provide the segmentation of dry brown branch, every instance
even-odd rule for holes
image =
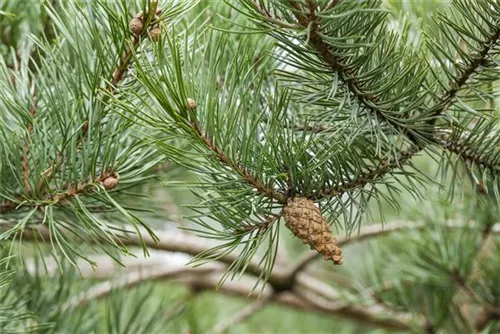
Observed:
[[[347,238],[345,237],[338,237],[337,244],[341,247],[354,243],[377,237],[384,236],[394,232],[415,229],[419,230],[425,228],[426,224],[423,222],[417,222],[411,223],[397,220],[386,224],[376,224],[362,227],[359,234]],[[307,252],[298,260],[290,270],[291,274],[294,275],[302,270],[313,261],[321,257],[315,252]],[[473,228],[474,225],[468,225],[450,221],[444,225],[449,228]],[[500,222],[491,227],[491,234],[500,234]]]
[[[155,267],[145,271],[140,270],[126,274],[124,277],[117,281],[112,280],[97,284],[87,291],[70,301],[69,305],[79,307],[87,305],[90,302],[106,297],[113,291],[117,289],[128,289],[136,286],[146,281],[155,281],[172,279],[177,278],[181,278],[187,275],[206,275],[217,270],[217,268],[209,265],[203,268],[191,268],[187,267],[173,268]]]
[[[158,281],[166,280],[182,284],[194,291],[215,291],[242,298],[250,298],[268,302],[309,312],[318,312],[333,316],[339,316],[380,327],[394,329],[409,329],[409,324],[405,322],[409,320],[409,316],[405,314],[390,313],[392,319],[387,319],[387,311],[382,308],[370,307],[360,308],[339,300],[339,294],[335,290],[319,280],[307,274],[301,274],[297,284],[292,290],[283,292],[276,292],[268,283],[263,290],[254,290],[256,277],[245,275],[238,281],[229,281],[219,287],[218,285],[223,274],[226,266],[215,262],[204,268],[196,268],[186,267],[178,261],[174,260],[171,256],[163,257],[160,257],[162,264],[158,265],[157,261],[152,262],[146,267],[142,267],[126,274],[120,280],[115,282],[111,280],[97,285],[90,290],[76,297],[70,302],[69,306],[84,306],[93,299],[103,298],[118,288],[129,288],[144,282],[153,280]],[[102,257],[92,260],[97,263],[98,276],[102,278],[106,277],[113,278],[117,273],[115,267],[108,267],[109,258]],[[58,274],[59,270],[57,266],[49,265],[50,274]],[[311,300],[309,301],[300,296],[295,290],[308,294]],[[97,275],[91,271],[86,271],[86,275]],[[371,313],[375,311],[384,311],[385,314]],[[103,264],[105,268],[101,270],[101,260]]]
[[[291,267],[293,271],[284,266],[275,267],[261,297],[267,297],[274,291],[279,293],[273,297],[273,302],[288,306],[311,311],[318,311],[334,315],[339,315],[383,327],[397,329],[408,328],[409,315],[395,313],[380,304],[372,307],[359,308],[339,300],[340,294],[333,288],[314,277],[304,272],[305,266],[303,261]],[[198,275],[196,270],[183,267],[158,267],[158,261],[153,264],[158,270],[149,275],[130,274],[127,281],[121,282],[126,286],[137,284],[142,280],[158,279],[163,276],[186,285],[195,290],[216,289],[222,274],[226,267],[220,263],[229,264],[236,259],[238,255],[226,254],[218,263],[219,269],[212,267],[207,268],[207,274]],[[155,232],[161,241],[156,242],[146,234],[143,238],[147,246],[153,249],[171,252],[179,252],[194,256],[216,245],[191,235],[167,232]],[[231,281],[227,282],[220,288],[222,292],[238,296],[257,298],[260,294],[254,290],[255,278],[260,276],[262,268],[256,263],[250,262],[245,279],[238,282]],[[338,240],[342,245],[378,236],[386,235],[391,232],[412,228],[420,229],[425,227],[424,223],[408,224],[399,221],[385,225],[385,229],[381,229],[381,224],[369,226],[362,230],[358,237]],[[23,241],[33,241],[36,233],[45,241],[51,240],[49,230],[44,226],[38,226],[36,230],[26,229],[23,234]],[[123,235],[120,239],[126,246],[138,246],[142,243],[138,235]],[[471,228],[473,225],[461,225],[451,222],[446,225],[452,228]],[[500,234],[500,224],[496,224],[491,229],[491,234]],[[104,285],[93,291],[97,294],[104,294]],[[384,314],[390,314],[392,319],[379,319]],[[0,226],[13,223],[0,220]],[[166,264],[172,261],[161,261]],[[108,284],[108,290],[113,287]]]
[[[261,298],[248,305],[239,312],[232,317],[228,319],[217,324],[210,332],[214,334],[219,334],[223,333],[232,327],[246,320],[267,305],[272,299],[274,295],[270,295],[263,298]]]
[[[251,262],[248,272],[251,276],[246,275],[238,282],[228,280],[218,291],[242,297],[267,297],[274,292],[278,293],[273,298],[273,302],[287,306],[305,310],[337,315],[378,326],[397,329],[409,328],[408,315],[391,313],[392,319],[380,319],[389,312],[380,306],[360,308],[339,300],[340,295],[336,290],[310,275],[305,273],[300,273],[295,280],[290,280],[289,271],[281,267],[275,267],[268,282],[265,286],[262,294],[254,290],[256,279],[261,273],[261,268],[255,263]],[[129,274],[128,278],[121,283],[125,286],[131,286],[145,280],[156,279],[164,276],[186,285],[195,290],[216,289],[226,266],[220,266],[220,262],[229,264],[237,257],[230,254],[221,259],[218,265],[220,269],[212,268],[210,273],[201,275],[187,267],[160,267],[150,275]],[[214,246],[202,241],[198,238],[190,235],[157,232],[161,241],[156,243],[146,235],[144,237],[147,246],[159,250],[195,255]],[[103,296],[113,288],[112,284],[108,283],[94,290],[94,295]],[[131,235],[122,239],[125,244],[132,246],[141,245],[138,236]],[[49,231],[43,226],[39,226],[36,233],[45,241],[50,239]],[[33,230],[25,230],[23,237],[25,241],[34,240],[35,234]],[[305,293],[313,300],[305,302],[301,296],[297,295],[297,291]],[[376,311],[383,311],[382,314],[372,313]],[[169,261],[163,261],[164,264],[173,263]]]

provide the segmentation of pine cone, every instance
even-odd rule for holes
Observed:
[[[158,26],[154,27],[150,30],[150,39],[153,41],[158,41],[159,38],[161,34],[161,28]]]
[[[309,245],[318,252],[323,255],[325,260],[332,260],[335,264],[340,265],[343,261],[341,249],[336,245],[336,239],[331,232],[325,218],[321,214],[320,210],[312,201],[305,198],[294,198],[289,200],[283,211],[283,216],[286,223],[286,227],[291,230],[293,234]]]
[[[129,26],[130,30],[136,35],[140,34],[142,31],[144,27],[144,24],[141,18],[136,16],[130,21]]]

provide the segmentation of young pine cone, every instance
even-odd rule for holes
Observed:
[[[331,232],[325,218],[321,214],[319,208],[315,206],[313,202],[305,198],[295,198],[289,200],[283,211],[283,216],[287,227],[291,232],[305,243],[309,244],[311,248],[323,255],[325,260],[332,260],[336,265],[340,265],[343,261],[341,249],[336,245],[336,239]]]
[[[129,25],[129,29],[136,35],[140,34],[142,31],[144,27],[143,19],[137,16],[130,21]]]

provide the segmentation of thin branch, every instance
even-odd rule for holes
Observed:
[[[450,83],[450,87],[445,91],[442,94],[437,104],[438,108],[433,112],[432,111],[431,116],[438,116],[445,112],[453,101],[462,87],[477,73],[484,63],[488,55],[500,38],[500,27],[496,27],[491,33],[490,37],[481,43],[482,47],[480,51],[472,56],[470,62],[455,80]],[[431,125],[436,123],[437,118],[433,118],[429,121]]]
[[[121,82],[128,70],[134,54],[140,45],[141,40],[147,35],[148,30],[154,22],[153,17],[156,11],[157,1],[152,1],[153,6],[151,14],[144,14],[144,24],[140,32],[134,33],[129,46],[126,46],[112,75],[111,79],[107,84],[104,90],[103,103],[106,104],[117,89],[117,85]],[[61,165],[63,158],[63,152],[60,151],[50,167],[44,171],[38,187],[41,192],[50,178],[53,177],[56,171]],[[90,126],[88,117],[82,124],[77,145],[78,148],[84,143]]]
[[[287,198],[285,195],[266,185],[252,174],[243,166],[238,165],[231,161],[224,151],[218,147],[210,136],[204,133],[197,123],[192,123],[191,127],[208,149],[215,153],[220,162],[234,170],[243,180],[254,188],[260,193],[271,199],[275,200],[281,204],[286,204]]]
[[[282,28],[295,29],[301,28],[299,26],[283,21],[277,18],[270,15],[269,14],[266,9],[262,7],[254,0],[249,0],[249,4],[262,15],[265,20],[278,26]]]
[[[33,100],[29,109],[30,121],[29,125],[28,125],[26,137],[26,141],[24,145],[24,152],[21,158],[23,184],[26,192],[31,192],[31,187],[29,183],[30,174],[28,161],[30,153],[30,140],[31,134],[33,130],[33,124],[36,114],[37,96],[36,89],[33,94]]]
[[[323,189],[320,190],[307,197],[312,200],[318,200],[329,197],[336,196],[340,196],[349,191],[359,188],[364,187],[365,185],[374,183],[374,182],[383,178],[397,168],[399,168],[410,160],[419,150],[415,145],[414,147],[398,152],[396,158],[382,160],[375,168],[371,168],[364,171],[356,178],[352,181],[340,184],[331,188]]]
[[[339,0],[330,0],[325,9],[327,11],[332,9],[341,1]]]
[[[460,289],[463,292],[475,303],[482,306],[485,309],[492,314],[496,316],[500,316],[500,309],[490,304],[485,302],[467,283],[466,279],[455,273],[453,277],[457,285]]]
[[[337,244],[339,247],[343,247],[352,243],[360,242],[378,237],[386,236],[392,233],[407,230],[419,230],[423,229],[428,225],[424,222],[409,223],[404,221],[396,221],[386,224],[376,224],[363,227],[358,234],[350,237],[337,237]],[[292,267],[289,269],[290,275],[294,276],[305,269],[311,262],[322,257],[316,252],[307,252],[294,263]],[[473,225],[459,224],[451,222],[447,222],[444,226],[451,229],[458,228],[473,228]],[[496,223],[498,224],[490,225],[489,234],[495,234],[500,235],[500,223]]]
[[[216,268],[208,266],[201,268],[178,268],[174,269],[170,268],[157,268],[145,273],[140,270],[130,273],[126,275],[118,281],[108,281],[95,285],[88,291],[83,292],[83,293],[69,301],[69,306],[74,307],[80,307],[85,306],[92,301],[101,299],[109,295],[113,291],[123,289],[129,289],[138,285],[146,281],[157,281],[171,279],[175,277],[181,277],[184,275],[207,275],[217,270]]]
[[[500,172],[500,166],[494,162],[494,155],[486,155],[475,152],[468,148],[464,140],[454,141],[451,140],[442,135],[438,135],[436,140],[439,142],[441,146],[450,152],[455,154],[459,156],[464,163],[469,166],[475,164],[481,168],[487,168],[491,173],[496,174]]]
[[[60,192],[50,193],[42,200],[32,201],[25,201],[20,204],[19,205],[10,201],[0,201],[0,213],[7,213],[17,209],[18,207],[23,208],[27,208],[42,207],[62,203],[78,195],[92,193],[98,190],[97,185],[101,184],[106,190],[110,190],[117,186],[119,179],[119,175],[111,170],[107,170],[102,172],[99,176],[92,180],[83,182],[83,181],[76,183],[76,185],[68,185],[65,191]]]
[[[282,217],[283,213],[283,212],[278,213],[280,214],[274,214],[267,217],[261,222],[257,224],[243,226],[242,228],[236,230],[234,234],[244,234],[252,232],[259,230],[266,230],[270,227],[269,226],[273,224]]]
[[[274,298],[272,294],[265,297],[261,298],[254,302],[248,305],[240,311],[233,316],[232,318],[226,319],[215,325],[213,329],[209,332],[215,334],[219,334],[223,333],[234,326],[246,320],[264,307]]]

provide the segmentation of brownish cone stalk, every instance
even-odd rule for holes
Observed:
[[[342,250],[336,245],[336,239],[330,230],[326,220],[321,214],[320,209],[310,199],[297,197],[289,200],[283,210],[283,215],[287,228],[291,230],[293,234],[303,241],[304,244],[309,244],[311,248],[322,254],[325,260],[332,260],[337,265],[343,264]]]

